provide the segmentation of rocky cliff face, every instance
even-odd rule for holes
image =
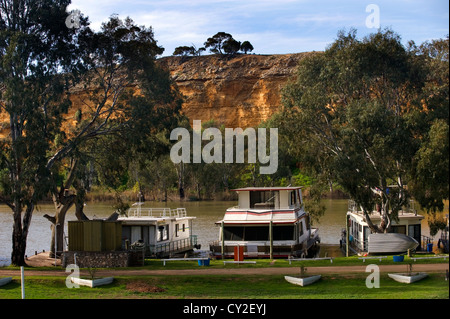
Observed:
[[[207,121],[212,120],[229,128],[240,128],[255,127],[268,118],[280,107],[280,90],[295,73],[300,60],[309,53],[299,53],[297,54],[273,55],[239,55],[233,58],[224,57],[217,55],[208,55],[197,57],[167,57],[159,59],[158,63],[168,69],[174,81],[184,96],[182,110],[191,122],[195,120]],[[73,106],[66,117],[69,125],[74,121],[74,112],[84,104],[80,100],[84,93],[77,92],[72,98]],[[9,133],[9,120],[4,112],[0,114],[0,138],[4,138]]]
[[[230,128],[238,128],[255,127],[262,121],[266,120],[280,107],[280,90],[295,73],[299,61],[309,53],[299,53],[297,54],[275,55],[242,55],[232,58],[223,57],[216,55],[182,58],[184,57],[171,57],[161,58],[158,62],[169,70],[174,81],[185,98],[182,109],[184,113],[191,121],[196,120],[206,121],[213,120]]]

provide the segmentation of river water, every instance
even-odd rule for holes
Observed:
[[[167,207],[172,208],[185,207],[188,215],[196,217],[193,223],[193,234],[198,236],[198,242],[202,249],[208,249],[211,241],[218,240],[219,226],[215,226],[215,222],[221,220],[227,208],[237,205],[237,202],[229,201],[199,201],[197,202],[170,202],[166,203],[154,202],[146,202],[144,207]],[[341,231],[345,226],[345,216],[347,209],[347,200],[335,199],[323,200],[323,202],[326,207],[326,211],[319,221],[312,227],[318,227],[322,244],[338,245],[340,237]],[[51,233],[50,222],[42,216],[45,214],[54,215],[54,208],[53,204],[44,204],[38,206],[33,215],[28,237],[26,255],[31,256],[44,250],[48,251],[50,247]],[[2,261],[10,259],[12,248],[12,240],[11,242],[13,221],[11,209],[4,205],[0,205],[0,266]],[[109,217],[113,210],[111,202],[96,202],[94,203],[88,203],[85,207],[85,214],[90,218],[104,218]],[[422,235],[429,236],[429,229],[426,217],[422,222]],[[74,208],[67,213],[66,222],[70,220],[75,220]],[[67,233],[67,222],[66,224],[66,235]],[[447,203],[446,210],[449,208]]]

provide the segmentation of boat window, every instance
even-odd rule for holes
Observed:
[[[179,228],[179,224],[176,224],[175,227],[175,237],[178,237]]]
[[[226,240],[243,241],[241,240],[252,241],[266,241],[270,240],[269,233],[269,226],[229,226],[224,228],[224,239]],[[290,226],[273,226],[273,240],[294,240],[294,226],[288,225]]]
[[[293,240],[294,238],[294,226],[274,226],[273,229],[273,240]]]
[[[244,231],[244,227],[235,227],[231,226],[233,227],[224,227],[224,239],[227,240],[243,240]]]
[[[170,239],[169,238],[169,225],[163,225],[158,227],[158,241],[162,241]]]
[[[303,231],[303,221],[300,221],[299,226],[299,232],[300,236],[302,236],[304,232]]]
[[[399,233],[407,235],[406,234],[406,225],[395,225],[397,226],[392,226],[392,232],[395,233]]]
[[[264,240],[266,241],[269,240],[269,227],[267,226],[259,226],[257,227],[245,227],[245,231],[244,236],[245,240],[251,241]]]
[[[290,205],[296,205],[297,201],[296,191],[291,191],[290,194],[291,195],[290,198]]]
[[[415,239],[419,242],[421,242],[421,225],[419,224],[415,225],[409,225],[408,228],[408,236],[409,236]]]
[[[250,208],[270,209],[275,207],[275,192],[273,191],[251,191],[250,194]]]

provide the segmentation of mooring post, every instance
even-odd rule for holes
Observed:
[[[224,223],[222,220],[221,225],[221,252],[222,260],[224,260]]]
[[[24,268],[25,267],[21,266],[21,298],[24,299],[25,299],[25,288],[24,284],[25,286],[24,279]]]
[[[269,228],[270,250],[270,259],[273,259],[273,222],[271,219]]]
[[[349,255],[349,222],[348,218],[349,218],[347,214],[346,217],[346,244],[345,242],[346,246],[346,257],[350,256]]]

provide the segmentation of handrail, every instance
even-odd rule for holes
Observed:
[[[186,217],[187,215],[186,208],[177,208],[173,209],[169,208],[143,208],[139,206],[137,208],[133,207],[128,210],[127,215],[127,216],[132,217],[140,217],[144,216],[149,217]]]
[[[149,245],[149,249],[151,254],[158,253],[168,253],[187,248],[197,245],[197,235],[191,235],[187,238],[181,239],[169,242],[159,243],[151,245]]]

